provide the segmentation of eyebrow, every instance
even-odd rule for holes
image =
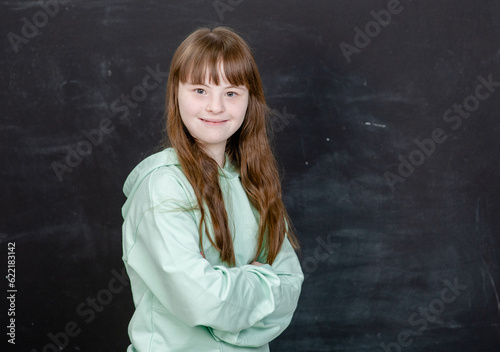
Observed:
[[[246,89],[246,86],[239,86],[231,85],[229,86],[225,86],[222,88],[227,89]],[[196,86],[203,86],[208,88],[209,86],[203,83],[199,84],[190,83],[186,83],[187,85]]]

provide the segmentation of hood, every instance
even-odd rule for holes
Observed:
[[[130,202],[139,186],[144,179],[146,177],[156,169],[167,166],[176,165],[181,166],[174,148],[167,148],[167,149],[149,156],[137,165],[128,176],[123,187],[123,192],[128,199],[122,209],[122,215],[125,217],[130,206]],[[237,169],[229,160],[226,154],[226,161],[223,169],[219,169],[219,173],[220,177],[229,178],[234,178],[239,176]]]

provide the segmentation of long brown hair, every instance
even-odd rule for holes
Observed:
[[[168,79],[166,98],[166,137],[163,147],[172,146],[176,151],[182,168],[194,190],[201,215],[199,230],[200,245],[203,252],[202,237],[203,227],[212,245],[220,254],[221,260],[231,266],[235,265],[234,249],[223,198],[219,183],[219,167],[215,160],[207,155],[183,124],[178,107],[178,91],[179,83],[204,84],[207,73],[211,83],[220,84],[219,69],[222,62],[226,80],[236,86],[245,85],[250,93],[247,110],[242,126],[228,139],[225,151],[231,162],[239,168],[242,185],[250,201],[260,215],[259,220],[257,249],[253,261],[257,260],[264,245],[264,254],[269,265],[273,263],[283,243],[286,233],[294,249],[299,249],[299,243],[293,232],[291,222],[281,198],[281,185],[276,161],[270,146],[266,128],[266,120],[270,114],[266,104],[261,79],[253,56],[246,42],[229,28],[219,27],[213,29],[203,28],[196,30],[183,41],[173,56]],[[207,230],[205,209],[208,209],[213,227],[215,241]]]

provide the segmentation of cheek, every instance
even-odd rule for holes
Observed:
[[[248,101],[245,103],[241,103],[243,104],[238,105],[237,109],[238,113],[238,117],[239,115],[241,119],[245,119],[244,118],[248,109]]]
[[[181,97],[179,97],[178,105],[179,109],[179,112],[183,120],[186,118],[190,117],[196,113],[195,104],[187,99],[181,99]]]

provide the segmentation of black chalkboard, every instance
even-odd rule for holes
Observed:
[[[498,351],[500,340],[500,185],[498,113],[500,109],[500,2],[443,0],[317,1],[210,0],[202,1],[113,1],[53,0],[45,1],[6,1],[0,4],[0,25],[4,49],[0,57],[2,73],[0,96],[1,200],[0,252],[3,281],[2,318],[2,351],[57,351],[56,344],[66,351],[124,351],[128,345],[127,326],[134,308],[121,257],[121,207],[125,199],[121,190],[126,176],[137,163],[155,150],[161,137],[166,77],[172,54],[184,37],[199,26],[227,25],[239,31],[252,47],[261,71],[269,106],[275,111],[273,143],[282,168],[285,199],[302,245],[300,257],[306,277],[299,305],[290,327],[270,345],[273,351]]]

